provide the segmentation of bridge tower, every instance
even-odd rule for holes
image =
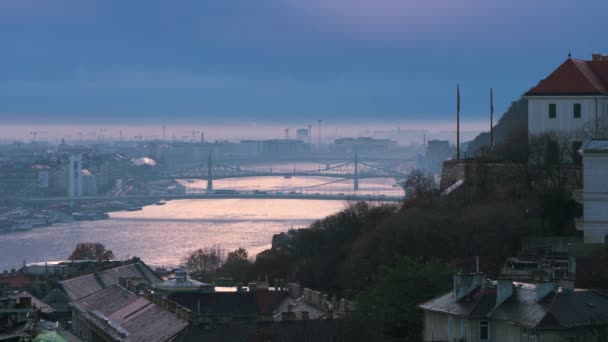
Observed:
[[[207,191],[211,191],[213,190],[212,171],[212,156],[210,151],[208,158],[208,168]]]
[[[358,157],[356,151],[355,153],[354,172],[354,191],[358,191],[359,189],[358,170]]]
[[[82,155],[73,155],[69,157],[68,180],[68,196],[72,198],[82,196]]]

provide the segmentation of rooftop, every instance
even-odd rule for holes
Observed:
[[[134,263],[113,268],[79,277],[66,280],[59,282],[59,286],[65,291],[70,301],[73,301],[89,295],[112,285],[119,283],[120,278],[138,278],[142,279],[149,285],[163,281],[146,265],[143,262],[139,261]]]
[[[542,80],[525,94],[528,96],[574,95],[608,95],[608,58],[604,55],[593,54],[593,60],[582,60],[569,58],[564,62],[546,78]]]
[[[592,139],[585,142],[584,142],[579,151],[579,153],[587,154],[602,153],[608,153],[608,139]]]
[[[71,306],[96,327],[114,338],[126,341],[167,341],[174,337],[188,326],[188,322],[179,318],[170,312],[142,297],[138,296],[118,285],[113,285],[105,289],[71,303]]]
[[[445,294],[419,305],[423,310],[470,318],[480,318],[485,317],[538,329],[564,329],[575,327],[602,324],[608,324],[608,297],[596,291],[583,289],[564,290],[556,289],[537,301],[536,284],[521,283],[515,282],[512,295],[498,306],[496,304],[497,288],[477,288],[469,295],[457,301],[453,290]]]

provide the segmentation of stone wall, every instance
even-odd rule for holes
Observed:
[[[498,192],[526,192],[528,188],[528,183],[530,170],[526,164],[504,163],[475,159],[466,159],[462,160],[451,160],[443,162],[442,175],[440,185],[440,191],[443,191],[459,180],[464,180],[465,187],[469,189],[474,188],[480,190],[488,190]],[[582,181],[581,174],[582,170],[581,166],[575,165],[563,165],[561,168],[562,176],[566,181],[566,187],[571,190],[578,189],[582,186]]]

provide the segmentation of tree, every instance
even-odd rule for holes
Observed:
[[[218,245],[210,248],[199,249],[192,252],[184,259],[184,268],[196,277],[206,277],[220,268],[222,264],[222,252]]]
[[[434,180],[429,176],[425,174],[420,170],[417,169],[412,171],[404,182],[404,187],[406,190],[406,192],[411,192],[411,196],[421,201],[425,201],[432,202]]]
[[[100,243],[79,243],[68,259],[71,260],[87,260],[104,261],[108,261],[114,258],[114,253],[110,250],[106,249],[106,246]]]
[[[232,251],[228,253],[225,261],[221,269],[221,274],[228,277],[241,282],[245,282],[248,280],[251,273],[253,264],[248,260],[248,253],[246,249],[241,247],[236,250]]]
[[[385,269],[368,291],[364,292],[358,297],[356,314],[383,326],[385,336],[406,341],[422,341],[421,331],[422,323],[422,314],[417,305],[449,290],[452,283],[451,279],[455,271],[450,265],[434,259],[426,260],[414,258],[404,257],[393,267]]]

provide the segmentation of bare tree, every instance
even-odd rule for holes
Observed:
[[[68,259],[71,260],[87,260],[104,261],[108,261],[114,258],[113,252],[100,243],[79,243]]]
[[[208,248],[199,249],[192,252],[184,259],[184,268],[192,274],[198,277],[206,276],[218,270],[222,266],[223,258],[223,252],[218,245]]]
[[[414,198],[428,201],[432,201],[434,181],[430,176],[426,175],[423,171],[417,169],[410,172],[403,185],[406,190],[406,194],[412,194]]]

